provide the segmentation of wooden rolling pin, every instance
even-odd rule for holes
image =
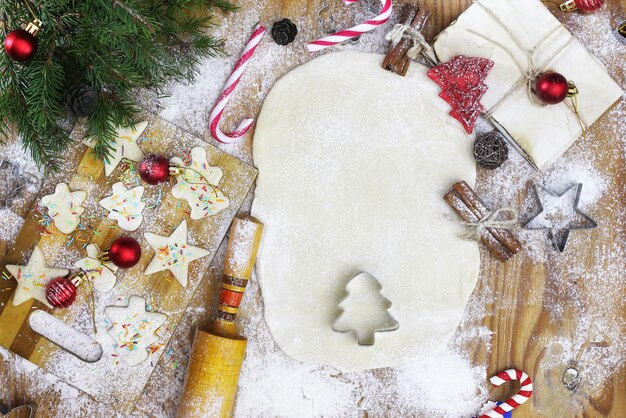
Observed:
[[[230,417],[236,396],[239,376],[243,361],[247,343],[246,339],[238,334],[235,325],[235,321],[245,288],[252,272],[260,243],[263,228],[263,224],[252,217],[238,218],[233,221],[230,232],[221,287],[220,303],[216,320],[212,323],[207,331],[198,329],[195,336],[183,392],[177,414],[178,418],[221,417]]]

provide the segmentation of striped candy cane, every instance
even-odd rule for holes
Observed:
[[[520,381],[521,387],[517,394],[513,396],[493,409],[479,416],[479,418],[502,418],[507,412],[511,411],[527,401],[532,395],[533,390],[531,378],[526,373],[516,369],[507,369],[490,378],[491,383],[496,387],[501,385],[506,382],[514,380]]]
[[[329,36],[311,42],[307,45],[309,52],[316,52],[328,47],[338,44],[372,30],[384,24],[390,18],[392,11],[392,0],[380,0],[383,6],[379,14],[375,17],[363,23],[349,29],[341,31]],[[355,3],[360,0],[344,0],[345,5]]]
[[[222,132],[219,125],[222,114],[227,104],[242,76],[254,52],[267,29],[263,26],[259,26],[255,30],[245,47],[230,76],[227,80],[223,91],[216,104],[210,114],[209,121],[212,135],[217,141],[228,144],[234,142],[246,134],[254,121],[253,119],[244,119],[233,132],[229,133]]]

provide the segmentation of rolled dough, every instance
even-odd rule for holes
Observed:
[[[259,118],[254,140],[254,160],[260,171],[252,213],[265,223],[265,234],[256,266],[265,304],[265,318],[278,345],[289,355],[299,360],[333,366],[344,372],[399,365],[416,355],[425,344],[444,345],[458,326],[468,299],[476,283],[480,260],[478,244],[459,238],[462,226],[441,198],[454,182],[464,179],[473,185],[475,179],[475,167],[471,150],[472,140],[448,114],[448,105],[438,97],[439,87],[426,77],[427,68],[414,63],[405,78],[380,69],[383,57],[375,54],[333,53],[318,58],[292,71],[279,81],[268,95]],[[332,325],[341,311],[336,306],[345,296],[346,283],[359,272],[368,272],[378,279],[392,305],[389,311],[399,324],[398,331],[377,334],[374,346],[358,346],[353,335],[333,332]]]

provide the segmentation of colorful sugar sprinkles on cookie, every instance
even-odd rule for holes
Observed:
[[[116,277],[115,273],[119,268],[111,262],[106,262],[102,260],[103,253],[96,244],[90,244],[86,246],[87,256],[75,262],[74,266],[80,270],[85,272],[92,282],[94,290],[105,293],[111,291],[116,282]]]
[[[126,231],[134,231],[138,229],[143,220],[142,213],[147,204],[141,199],[145,190],[143,186],[138,186],[128,190],[121,181],[113,184],[112,189],[112,194],[104,199],[100,200],[100,205],[109,211],[108,218],[117,221],[119,227]]]
[[[145,237],[155,254],[150,263],[145,269],[144,274],[147,275],[165,270],[169,270],[183,287],[187,287],[188,277],[189,263],[210,254],[208,250],[188,244],[187,229],[187,223],[184,219],[172,234],[168,237],[150,233],[144,233]]]
[[[42,250],[36,245],[26,265],[7,265],[6,268],[17,281],[17,287],[13,296],[12,306],[17,306],[32,299],[35,299],[50,308],[52,307],[46,298],[46,287],[49,282],[55,278],[65,276],[70,273],[68,269],[49,267],[47,264]]]
[[[144,154],[136,142],[148,126],[148,121],[135,123],[135,129],[129,126],[123,127],[118,127],[115,139],[111,142],[112,151],[107,160],[104,161],[105,173],[107,177],[111,175],[115,169],[123,159],[138,162],[144,157]],[[82,143],[91,148],[95,147],[97,141],[93,138],[87,138]]]
[[[65,234],[70,234],[75,230],[80,222],[80,218],[85,209],[82,205],[88,194],[84,191],[79,191],[71,192],[66,183],[58,183],[53,194],[44,196],[40,202],[48,209],[48,215],[53,220],[55,225],[58,230]]]
[[[196,147],[191,150],[190,160],[186,164],[180,157],[175,157],[170,160],[170,164],[176,168],[172,169],[175,171],[177,184],[172,187],[172,195],[178,199],[184,199],[189,203],[191,214],[191,219],[197,220],[216,215],[229,206],[229,198],[222,192],[218,186],[223,174],[220,168],[209,165],[206,150],[201,147]]]
[[[144,298],[137,296],[131,296],[127,306],[110,306],[104,309],[112,324],[111,328],[107,331],[114,338],[116,345],[115,350],[122,360],[129,366],[135,366],[141,363],[147,359],[150,353],[155,352],[158,348],[157,344],[161,338],[157,335],[160,328],[167,319],[167,315],[155,312],[150,312],[146,310],[146,302]]]

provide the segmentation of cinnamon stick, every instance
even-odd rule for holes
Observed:
[[[490,213],[490,210],[475,191],[464,181],[453,184],[453,189],[467,205],[470,210],[479,218],[479,220],[486,216]],[[495,228],[486,228],[499,241],[506,246],[508,250],[514,254],[519,253],[522,249],[522,244],[511,232],[505,229]]]
[[[474,223],[477,222],[481,219],[467,206],[462,198],[454,190],[447,193],[444,197],[444,199],[463,221]],[[486,230],[482,230],[480,233],[481,241],[499,261],[504,262],[511,258],[513,254],[511,251],[492,235],[493,234]]]
[[[383,69],[405,76],[410,65],[410,58],[405,54],[414,46],[412,40],[403,38],[388,52],[382,64]],[[429,11],[416,4],[414,5],[405,5],[404,12],[406,17],[405,22],[416,31],[420,31],[423,27],[430,15]]]

